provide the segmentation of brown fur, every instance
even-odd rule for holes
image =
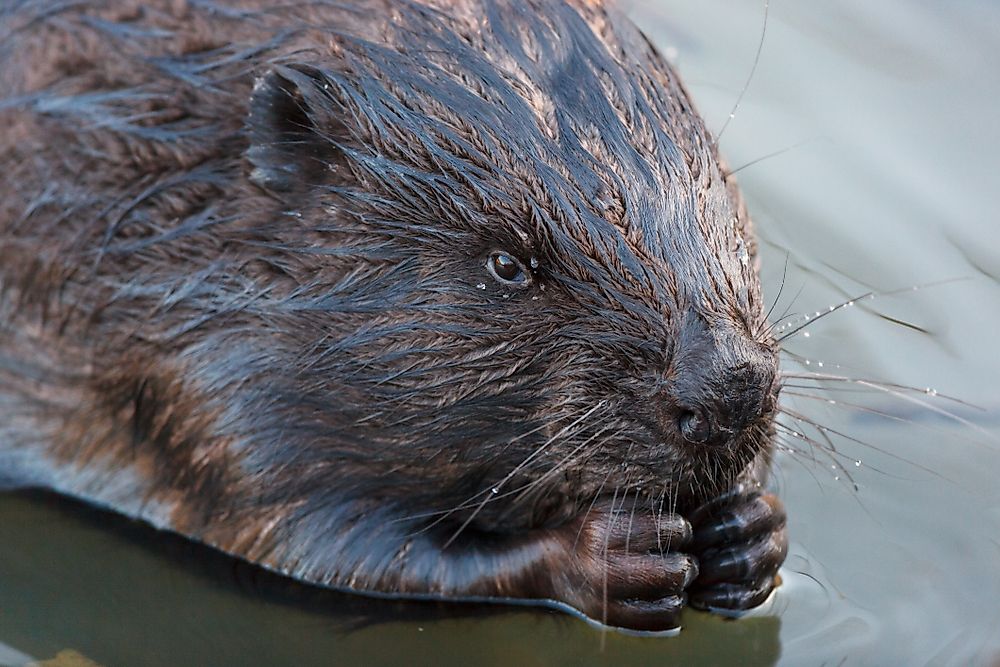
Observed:
[[[0,290],[0,483],[46,487],[115,509],[306,581],[361,590],[454,596],[555,598],[593,615],[593,569],[611,566],[595,548],[609,522],[591,509],[617,503],[685,512],[767,467],[776,357],[761,307],[749,221],[735,186],[720,167],[714,144],[674,74],[633,27],[598,3],[352,3],[94,2],[17,2],[0,13]],[[532,277],[526,290],[495,284],[482,265],[497,249],[519,256]],[[693,445],[677,433],[678,416],[693,408],[711,415],[715,445]],[[571,559],[565,586],[548,579]]]

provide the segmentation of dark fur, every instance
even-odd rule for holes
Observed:
[[[768,456],[776,360],[760,299],[750,226],[738,194],[719,165],[714,144],[672,71],[625,19],[587,3],[462,0],[435,9],[403,2],[225,3],[202,0],[144,3],[16,0],[0,9],[0,328],[0,481],[46,487],[105,505],[310,582],[365,590],[452,595],[558,597],[544,580],[555,541],[572,551],[572,539],[537,536],[581,520],[598,496],[683,512],[729,489]],[[525,289],[504,289],[483,268],[493,250],[506,251],[537,267]],[[693,406],[715,416],[713,443],[693,445],[677,432],[678,413]]]

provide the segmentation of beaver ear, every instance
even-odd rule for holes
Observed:
[[[307,65],[277,66],[257,80],[252,93],[247,121],[249,145],[245,155],[251,165],[250,180],[262,188],[277,192],[287,192],[327,182],[332,171],[336,171],[338,140],[347,134],[335,114],[336,103],[329,93],[321,72]]]

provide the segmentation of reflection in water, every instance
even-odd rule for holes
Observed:
[[[1000,491],[997,487],[1000,358],[992,332],[1000,329],[1000,247],[996,218],[1000,200],[992,164],[1000,148],[1000,128],[992,112],[1000,93],[996,73],[1000,5],[984,0],[938,4],[927,0],[843,1],[836,3],[774,3],[759,66],[746,96],[722,143],[731,165],[751,164],[739,175],[763,237],[764,283],[773,299],[784,282],[776,314],[814,312],[871,290],[896,293],[823,319],[789,341],[786,372],[823,372],[932,388],[985,408],[985,412],[923,394],[918,402],[851,382],[785,392],[784,405],[833,430],[811,433],[818,447],[785,438],[798,451],[781,454],[775,481],[789,506],[792,551],[783,573],[785,584],[763,609],[737,622],[689,612],[681,636],[666,640],[604,634],[562,614],[497,608],[477,609],[364,601],[360,598],[287,591],[258,571],[89,512],[24,497],[0,497],[0,544],[17,546],[0,551],[0,664],[74,650],[102,664],[321,664],[362,662],[366,664],[703,664],[986,664],[1000,654]],[[747,77],[760,35],[762,4],[759,0],[659,0],[635,4],[635,18],[678,64],[712,128],[720,129]],[[947,418],[945,409],[978,427]],[[915,292],[898,289],[935,284]]]
[[[614,659],[642,663],[651,657],[675,659],[686,665],[715,664],[726,655],[734,660],[754,646],[754,665],[773,665],[778,657],[780,619],[768,616],[735,622],[693,613],[688,630],[674,639],[642,638],[596,632],[589,626],[561,613],[505,607],[393,602],[306,588],[172,536],[55,498],[15,496],[0,500],[0,544],[19,544],[17,554],[5,554],[0,563],[0,595],[4,616],[0,637],[34,656],[52,656],[68,646],[103,665],[211,665],[414,664],[414,655],[429,663],[446,665],[491,664],[582,665]]]

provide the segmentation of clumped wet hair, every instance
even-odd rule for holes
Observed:
[[[777,362],[761,302],[749,219],[708,133],[674,75],[626,20],[588,3],[462,0],[437,9],[413,3],[226,4],[200,0],[176,3],[46,2],[9,2],[0,13],[0,160],[0,402],[17,415],[0,427],[0,460],[20,465],[24,478],[100,502],[307,579],[339,582],[359,559],[388,569],[395,554],[371,551],[381,535],[419,530],[514,532],[564,522],[601,495],[630,494],[652,506],[689,507],[727,489],[769,450]],[[518,265],[523,281],[501,281],[487,266],[499,253]],[[701,419],[684,438],[677,425],[693,413]],[[350,553],[332,566],[326,555]]]

